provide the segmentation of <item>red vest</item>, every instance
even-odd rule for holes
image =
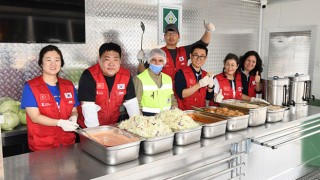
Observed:
[[[169,51],[166,47],[162,47],[161,49],[165,51],[167,59],[166,65],[163,67],[162,72],[170,76],[174,82],[175,73],[180,69],[188,66],[188,61],[186,52],[184,47],[178,47],[177,50],[175,65],[173,59]]]
[[[124,98],[126,94],[126,90],[130,77],[130,73],[127,69],[121,68],[119,70],[116,74],[114,83],[111,91],[109,91],[105,78],[101,71],[99,63],[89,68],[88,69],[92,75],[96,83],[96,99],[95,103],[101,107],[101,111],[98,111],[98,117],[100,125],[108,125],[117,123],[119,117],[120,113],[119,107],[123,104]],[[82,110],[79,105],[78,112],[79,112],[78,123],[81,127],[86,127],[84,123],[84,118],[82,114]]]
[[[254,75],[250,75],[248,85],[248,96],[252,97],[256,97],[256,93],[255,88],[256,86],[255,77]]]
[[[235,90],[235,97],[233,94],[233,90],[228,79],[225,76],[224,78],[224,73],[219,73],[221,74],[216,75],[216,77],[219,83],[220,89],[222,89],[222,94],[224,97],[224,99],[237,99],[241,100],[242,91],[242,87],[241,74],[237,74],[235,82],[236,85]]]
[[[60,112],[55,100],[46,84],[41,76],[38,77],[28,81],[28,83],[35,97],[41,115],[47,116],[54,119],[68,119],[71,115],[75,102],[74,86],[71,81],[66,80],[58,78],[60,94]],[[44,150],[49,149],[63,145],[69,145],[75,143],[75,136],[74,132],[67,132],[63,131],[61,127],[55,126],[46,126],[35,123],[30,118],[27,113],[28,140],[29,149],[33,151]]]
[[[224,100],[229,99],[236,99],[241,100],[242,90],[243,89],[242,87],[241,74],[237,74],[235,83],[236,85],[235,90],[235,97],[233,94],[233,90],[227,77],[224,77],[224,73],[219,73],[221,74],[216,75],[216,77],[219,83],[220,89],[222,89],[222,95],[225,97],[223,98]],[[217,106],[217,104],[211,101],[209,103],[210,106]]]
[[[205,107],[206,103],[205,99],[206,97],[207,87],[203,87],[196,91],[195,93],[188,97],[180,100],[179,102],[178,100],[178,107],[182,110],[190,110],[193,108],[190,106],[201,107]],[[194,74],[190,66],[188,66],[186,67],[181,69],[185,77],[186,81],[187,88],[189,88],[193,86],[198,83]],[[207,72],[203,70],[202,71],[201,79],[207,75]]]

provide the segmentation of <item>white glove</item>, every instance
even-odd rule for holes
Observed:
[[[137,54],[137,58],[139,62],[139,63],[143,64],[145,61],[145,54],[143,50],[139,50]]]
[[[135,98],[125,101],[123,104],[125,107],[130,118],[131,117],[136,115],[140,115],[140,113],[139,104],[137,99],[135,96]]]
[[[82,111],[84,118],[84,122],[87,127],[95,127],[100,125],[99,122],[98,118],[98,114],[97,112],[101,109],[100,106],[99,106],[94,103],[88,102],[81,104],[82,110]]]
[[[215,31],[215,27],[213,23],[206,23],[205,19],[204,21],[204,26],[206,30],[212,32],[210,31]]]
[[[77,116],[75,115],[71,115],[73,116],[70,116],[69,120],[75,123],[77,123]]]
[[[221,102],[223,100],[224,96],[222,94],[222,89],[220,89],[219,93],[215,96],[214,101],[215,102]]]
[[[270,103],[264,100],[259,98],[251,97],[250,102],[257,103],[261,103],[270,104]]]
[[[209,76],[205,76],[205,77],[199,80],[200,89],[201,88],[207,86],[209,83],[210,77]]]
[[[61,127],[64,131],[75,131],[79,126],[78,124],[68,120],[60,119],[58,122],[57,126]]]

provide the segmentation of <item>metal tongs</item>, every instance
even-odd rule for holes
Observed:
[[[94,139],[94,137],[93,137],[85,130],[79,126],[76,130],[77,130],[79,134],[79,132],[84,132],[89,138]]]

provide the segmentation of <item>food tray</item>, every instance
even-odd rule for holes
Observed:
[[[189,110],[184,112],[184,113],[190,115],[196,122],[203,123],[201,136],[205,138],[211,138],[216,137],[222,135],[226,133],[226,130],[227,118],[221,118],[205,115],[193,110]]]
[[[140,143],[144,139],[138,136],[132,134],[126,131],[118,129],[118,128],[111,126],[100,126],[96,127],[88,128],[83,129],[88,133],[86,134],[92,135],[95,133],[101,132],[105,132],[109,130],[116,129],[123,133],[122,135],[127,137],[130,136],[130,138],[137,138],[137,141],[125,144],[109,147],[105,146],[102,144],[88,137],[84,132],[80,131],[78,132],[80,136],[80,146],[83,151],[85,151],[94,157],[100,160],[104,163],[110,165],[115,165],[133,160],[137,159],[139,155]]]
[[[270,122],[275,122],[282,121],[284,118],[286,109],[288,108],[286,107],[281,106],[281,109],[273,110],[269,110],[268,108],[267,113],[267,120],[265,121]]]
[[[204,114],[210,116],[221,118],[227,118],[227,122],[226,127],[227,127],[227,131],[236,131],[246,129],[248,126],[249,119],[250,115],[249,116],[249,111],[245,109],[236,109],[239,111],[245,114],[241,116],[234,116],[236,117],[230,116],[225,116],[209,112],[204,112],[200,111],[201,114]],[[214,106],[208,106],[210,107],[200,108],[204,110],[210,108],[218,108]],[[232,109],[233,111],[233,108],[229,108],[228,106],[228,109]]]
[[[234,109],[239,110],[248,111],[250,115],[249,118],[248,125],[251,126],[256,126],[260,125],[265,124],[267,117],[267,106],[262,106],[255,108],[250,108],[241,106],[237,106],[236,103],[242,102],[241,103],[253,104],[244,101],[232,99],[228,99],[230,100],[225,100],[218,104],[221,106],[226,107],[227,107],[230,109]]]
[[[141,142],[141,152],[148,155],[154,155],[163,152],[171,150],[173,148],[174,134],[175,133],[171,133],[169,134],[157,137],[151,138],[149,138]]]
[[[175,132],[174,139],[174,144],[177,145],[187,145],[195,142],[200,141],[201,137],[201,132],[202,126],[200,126],[198,127],[189,129],[178,131]]]

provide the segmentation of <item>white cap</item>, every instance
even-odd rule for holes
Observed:
[[[156,48],[154,49],[152,49],[149,53],[148,62],[150,65],[150,61],[154,56],[158,55],[162,57],[163,57],[164,61],[164,65],[165,65],[167,61],[166,58],[166,54],[162,49]]]

